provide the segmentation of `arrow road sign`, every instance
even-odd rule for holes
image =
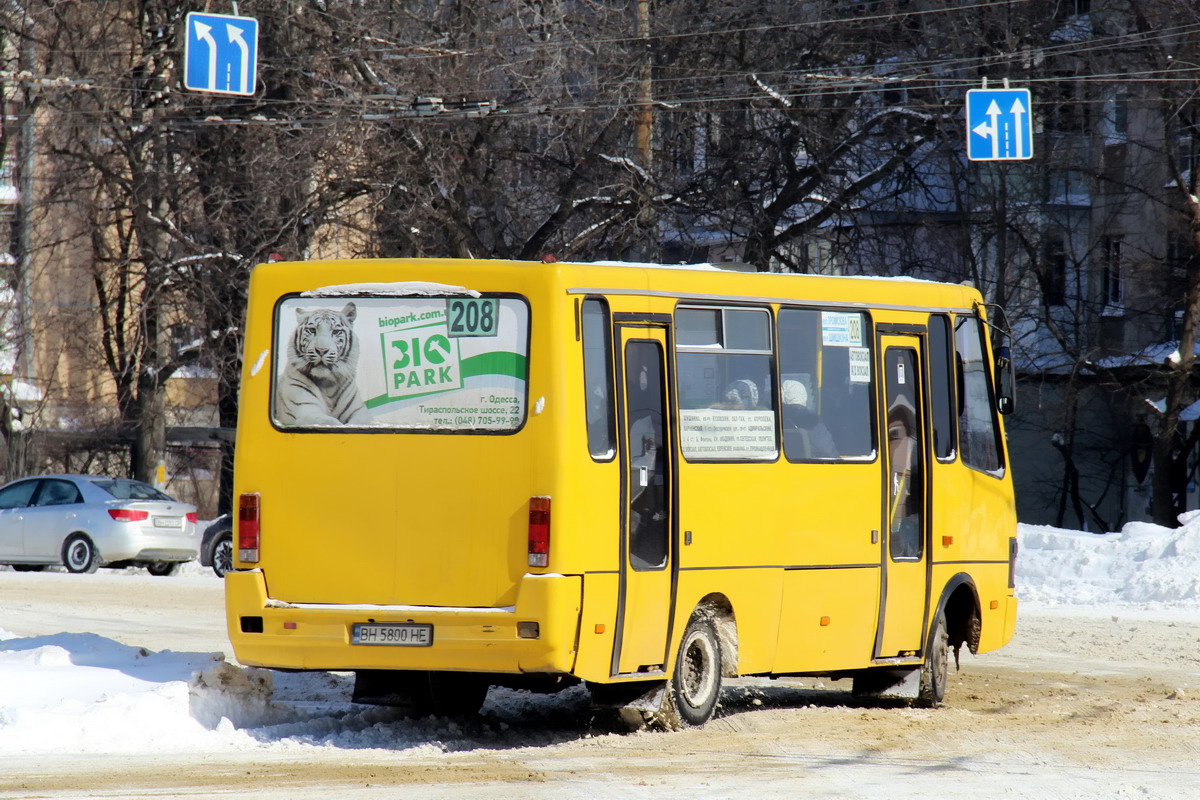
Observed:
[[[253,96],[256,90],[258,23],[254,18],[215,14],[188,13],[186,19],[184,87],[189,90],[222,94]]]
[[[967,158],[974,161],[1025,160],[1032,158],[1033,152],[1031,97],[1029,89],[1004,89],[1000,90],[968,90],[966,100]]]

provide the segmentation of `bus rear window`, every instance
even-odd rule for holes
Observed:
[[[510,432],[522,427],[526,412],[529,311],[524,299],[503,297],[396,297],[392,296],[292,297],[284,298],[276,307],[274,344],[275,366],[271,410],[272,421],[280,428],[328,429],[333,428],[391,429],[424,432]]]

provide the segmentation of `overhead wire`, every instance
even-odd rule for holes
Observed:
[[[865,76],[861,65],[857,74],[836,75],[837,66],[829,66],[821,73],[782,69],[752,73],[733,71],[706,73],[685,67],[655,66],[655,99],[664,113],[672,105],[743,103],[763,99],[763,93],[746,90],[733,92],[728,86],[672,93],[673,86],[746,80],[752,74],[768,82],[778,77],[780,96],[797,100],[841,90],[867,91],[874,85],[880,92],[898,87],[913,90],[934,89],[945,91],[977,85],[977,78],[955,78],[953,74],[1028,62],[1109,51],[1199,33],[1200,24],[1186,24],[1136,35],[1126,34],[1097,37],[1005,53],[954,59],[895,59],[869,66],[879,74]],[[1118,81],[1125,83],[1196,81],[1194,65],[1128,73],[1074,71],[1070,75],[1024,76],[1022,82],[1036,85],[1068,81],[1080,83]],[[611,110],[629,105],[629,100],[604,99],[604,95],[629,86],[628,77],[614,80],[598,80],[586,86],[595,99],[570,102],[555,101],[554,111],[562,113]],[[365,106],[362,98],[321,97],[277,104],[265,99],[255,100],[256,111],[300,106],[321,113],[352,112]],[[974,9],[1027,4],[1031,0],[995,0],[963,6],[820,21],[822,25],[848,24],[906,16],[958,12]],[[644,37],[613,37],[563,42],[525,42],[524,49],[645,42],[715,35],[711,32],[682,32]],[[815,20],[727,29],[716,34],[781,31],[816,24]],[[98,77],[78,78],[88,90],[121,92],[132,91],[121,83],[107,84]],[[544,113],[545,101],[538,101],[538,107],[530,109],[508,108],[508,116]],[[326,122],[320,115],[307,119],[292,116],[286,121],[297,124]],[[181,104],[201,108],[221,103],[207,98]],[[485,47],[474,52],[456,53],[454,57],[471,58],[484,54]],[[628,68],[628,63],[609,63],[613,69]],[[89,115],[87,111],[64,111],[68,114]],[[335,52],[328,59],[341,57]]]

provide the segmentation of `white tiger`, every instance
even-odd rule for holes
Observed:
[[[356,379],[356,368],[359,351],[353,328],[356,312],[355,303],[349,303],[340,311],[326,308],[312,309],[297,308],[297,326],[288,345],[287,361],[275,394],[275,421],[282,425],[346,425],[369,424],[370,418],[360,397]]]

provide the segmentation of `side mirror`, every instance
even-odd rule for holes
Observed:
[[[995,369],[997,409],[1001,414],[1008,415],[1015,411],[1016,390],[1015,371],[1009,347],[1001,345],[996,354]]]

